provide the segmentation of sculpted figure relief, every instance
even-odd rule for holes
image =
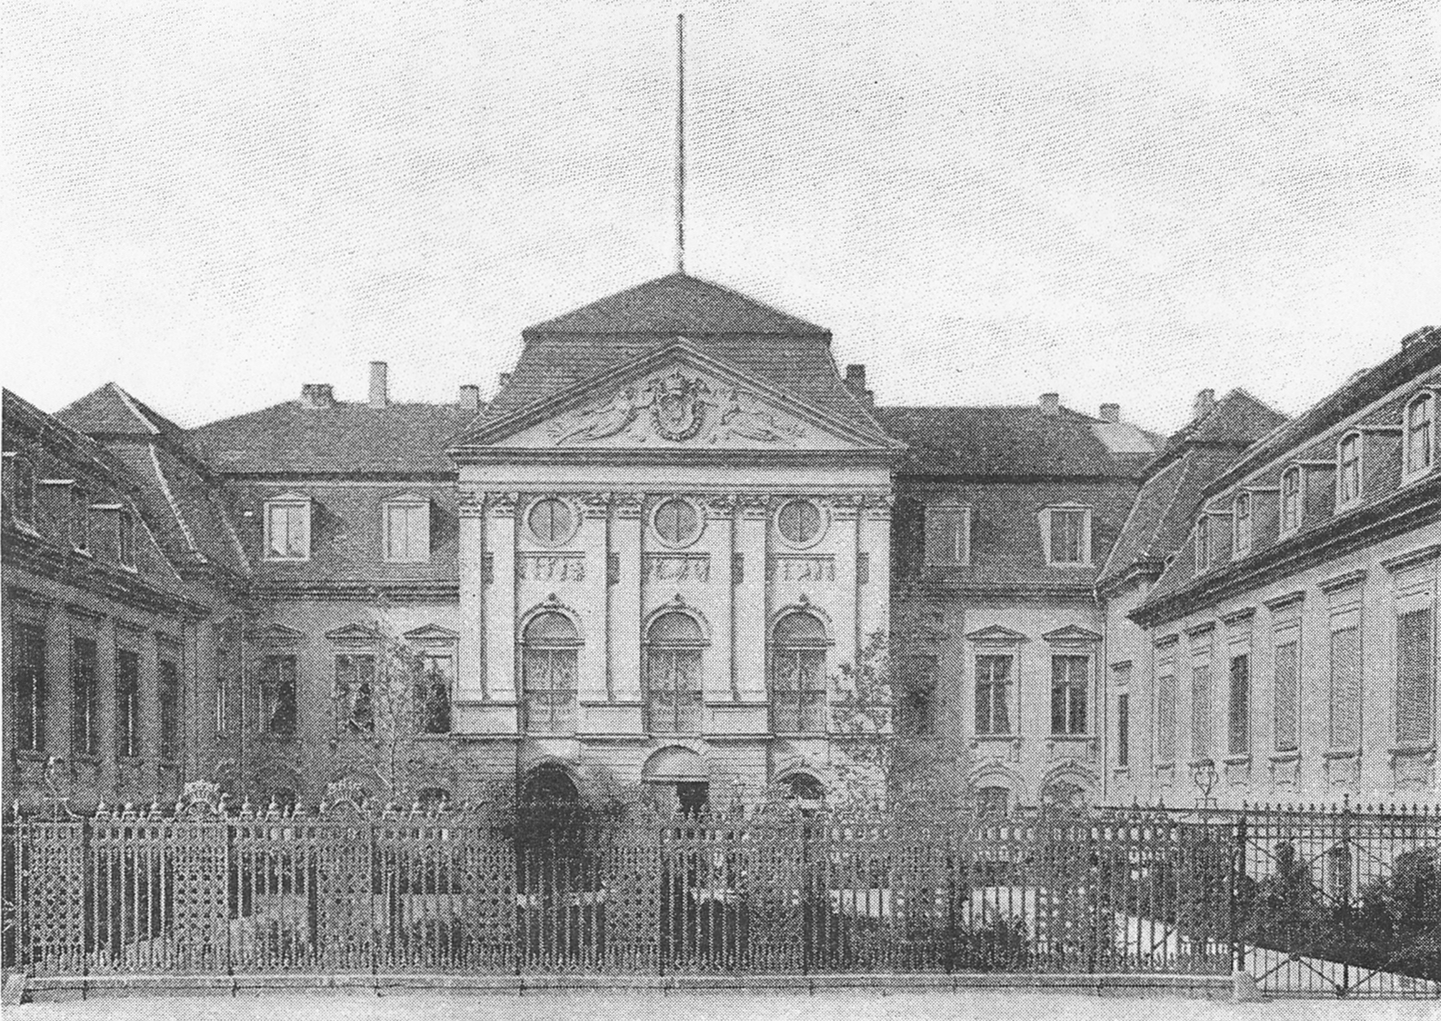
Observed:
[[[673,443],[682,443],[704,436],[708,444],[720,444],[732,439],[767,444],[790,444],[805,434],[802,428],[763,409],[749,392],[731,386],[719,392],[720,401],[709,399],[715,391],[703,378],[687,376],[676,369],[665,375],[652,377],[641,386],[621,389],[610,400],[564,417],[547,430],[554,444],[593,443],[626,434],[642,444],[654,436]]]

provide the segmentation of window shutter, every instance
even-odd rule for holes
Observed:
[[[1425,745],[1433,739],[1432,708],[1434,686],[1433,611],[1430,606],[1397,615],[1398,682],[1396,716],[1398,745]]]
[[[1192,674],[1192,758],[1198,760],[1209,758],[1211,746],[1211,667],[1207,664],[1194,666]]]
[[[1275,647],[1274,708],[1274,744],[1277,751],[1295,751],[1298,747],[1298,650],[1296,642],[1286,642]]]
[[[1160,761],[1166,762],[1173,761],[1175,757],[1176,719],[1176,679],[1173,672],[1162,673],[1158,680],[1157,717],[1157,756]]]
[[[1360,742],[1360,681],[1361,653],[1359,628],[1351,627],[1331,633],[1330,744],[1332,749],[1349,749],[1358,747]]]

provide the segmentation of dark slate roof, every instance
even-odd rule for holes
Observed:
[[[1202,497],[1209,486],[1242,456],[1244,450],[1288,420],[1242,389],[1235,389],[1215,404],[1211,411],[1181,428],[1166,441],[1165,448],[1149,469],[1120,536],[1097,580],[1103,586],[1124,576],[1131,568],[1149,562],[1158,567],[1185,542]]]
[[[183,446],[185,430],[134,397],[113,382],[105,384],[56,413],[56,418],[73,428],[93,436],[163,436]]]
[[[202,426],[189,433],[192,442],[214,468],[220,472],[282,474],[343,473],[426,474],[455,471],[445,452],[453,437],[477,415],[457,404],[393,403],[384,408],[371,408],[368,403],[337,402],[333,406],[314,408],[292,401]]]
[[[241,574],[248,569],[230,522],[220,507],[209,467],[195,450],[185,430],[112,382],[95,390],[63,409],[56,417],[104,444],[140,485],[142,507],[161,547],[176,566],[210,562]]]
[[[761,335],[765,334],[829,336],[829,331],[783,312],[723,286],[682,273],[675,273],[634,286],[522,331],[527,338],[534,334],[629,334],[646,333],[669,336],[679,333]]]
[[[873,431],[878,427],[869,411],[842,382],[831,352],[829,331],[786,314],[722,286],[682,274],[672,274],[604,298],[575,311],[523,331],[525,346],[509,380],[486,409],[485,422],[494,422],[642,356],[683,336],[707,355],[807,401],[850,425]]]
[[[1355,374],[1338,389],[1254,446],[1213,488],[1223,488],[1238,478],[1252,471],[1385,396],[1389,391],[1416,377],[1441,365],[1441,327],[1430,326],[1420,328],[1404,338],[1402,350],[1377,366]]]
[[[1137,478],[1154,454],[1135,449],[1155,446],[1155,437],[1132,426],[1131,444],[1117,444],[1109,440],[1116,427],[1062,407],[1057,415],[1044,414],[1038,406],[1004,406],[996,407],[877,407],[874,412],[889,435],[908,444],[909,450],[899,470],[902,475],[1019,478],[1054,477]]]

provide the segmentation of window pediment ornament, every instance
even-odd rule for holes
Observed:
[[[379,630],[374,624],[358,622],[345,625],[339,628],[327,632],[325,637],[332,642],[360,642],[373,643],[379,638]]]
[[[1065,644],[1096,643],[1102,641],[1102,636],[1098,633],[1077,625],[1067,625],[1063,627],[1053,630],[1042,635],[1043,640],[1051,644]]]
[[[1015,645],[1028,641],[1027,635],[1000,625],[991,625],[967,634],[966,639],[974,644],[1007,645]]]
[[[452,642],[458,640],[459,632],[436,624],[427,624],[404,633],[403,637],[410,642]]]
[[[268,644],[297,644],[303,641],[306,637],[305,633],[278,623],[272,623],[261,628],[251,631],[248,636],[252,641]]]

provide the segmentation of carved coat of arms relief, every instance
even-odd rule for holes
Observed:
[[[728,442],[791,445],[804,435],[804,429],[797,423],[769,411],[748,391],[735,387],[713,388],[705,379],[676,370],[652,377],[641,384],[624,387],[607,400],[561,418],[546,430],[555,444],[589,444],[624,435],[638,443],[646,443],[652,436],[677,444],[695,440],[718,446]]]

